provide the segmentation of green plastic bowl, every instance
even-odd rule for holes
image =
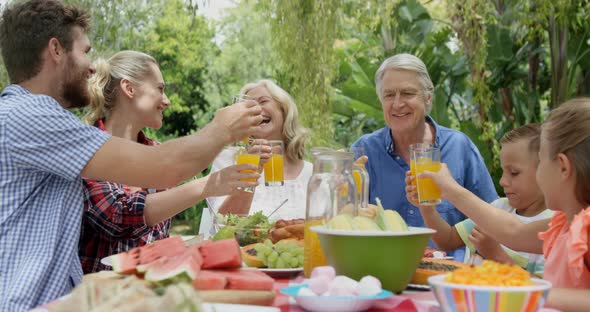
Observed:
[[[315,226],[310,229],[317,233],[325,256],[329,264],[335,268],[338,275],[345,275],[356,280],[368,275],[372,275],[381,281],[383,289],[398,293],[405,289],[419,264],[430,238],[437,231],[427,228],[410,227],[408,232],[372,231],[337,230],[329,229],[324,226]]]

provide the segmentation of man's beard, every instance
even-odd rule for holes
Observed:
[[[79,108],[88,106],[90,103],[90,97],[88,87],[88,82],[85,72],[80,72],[77,76],[73,69],[68,73],[64,82],[62,86],[63,94],[63,98],[68,105],[68,108]]]

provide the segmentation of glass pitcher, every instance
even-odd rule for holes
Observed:
[[[357,187],[352,172],[359,172],[361,185],[367,183],[368,177],[366,169],[362,166],[354,164],[354,154],[347,152],[323,151],[314,155],[313,174],[308,182],[306,216],[304,238],[305,242],[304,257],[304,276],[309,277],[314,267],[327,265],[317,234],[311,231],[309,227],[326,224],[332,218],[338,214],[345,213],[357,216],[359,209],[367,208],[368,196],[368,187],[361,187],[361,195],[357,196]]]

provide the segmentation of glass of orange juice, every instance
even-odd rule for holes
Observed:
[[[268,144],[271,150],[271,155],[268,161],[264,165],[264,170],[265,186],[284,186],[284,172],[283,168],[284,162],[284,145],[283,141],[279,140],[269,140]]]
[[[256,147],[249,143],[246,143],[243,141],[237,143],[239,147],[236,158],[236,165],[245,164],[252,164],[259,167],[260,161],[260,148]],[[249,178],[245,179],[240,180],[242,181],[251,182],[256,182],[256,178]],[[253,192],[253,188],[249,187],[242,189],[247,192]],[[254,170],[244,170],[241,172],[257,172]]]
[[[414,178],[414,179],[411,184],[412,185],[416,185],[416,160],[414,157],[414,151],[432,147],[434,146],[432,144],[422,143],[416,143],[410,145],[410,169],[411,173]]]
[[[422,146],[415,146],[411,151],[411,169],[412,173],[415,177],[420,173],[425,171],[438,172],[440,169],[440,148],[426,144],[422,144]],[[428,178],[419,178],[415,179],[417,187],[419,204],[429,206],[437,205],[441,203],[441,191],[432,179]]]

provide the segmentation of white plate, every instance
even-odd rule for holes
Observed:
[[[111,266],[112,266],[112,259],[111,257],[113,256],[107,256],[109,257],[105,257],[100,260],[100,263],[104,265]]]
[[[280,312],[280,309],[273,307],[262,306],[252,305],[232,304],[212,303],[203,303],[203,311],[206,312]]]
[[[200,238],[199,235],[188,235],[186,236],[181,236],[184,242],[188,242],[194,239],[198,241],[199,239],[202,240],[202,234]],[[101,264],[109,266],[112,266],[112,260],[111,258],[112,256],[113,255],[102,258],[100,261]]]
[[[273,269],[267,268],[261,268],[257,269],[259,270],[274,278],[286,277],[290,277],[296,275],[297,275],[303,271],[302,267],[298,268]]]
[[[304,284],[301,285],[291,286],[281,289],[281,293],[293,297],[297,303],[303,308],[310,311],[323,312],[357,312],[369,309],[375,302],[375,301],[387,298],[393,295],[391,292],[384,290],[381,293],[374,296],[299,296],[298,293],[301,288],[305,288],[308,286]]]

